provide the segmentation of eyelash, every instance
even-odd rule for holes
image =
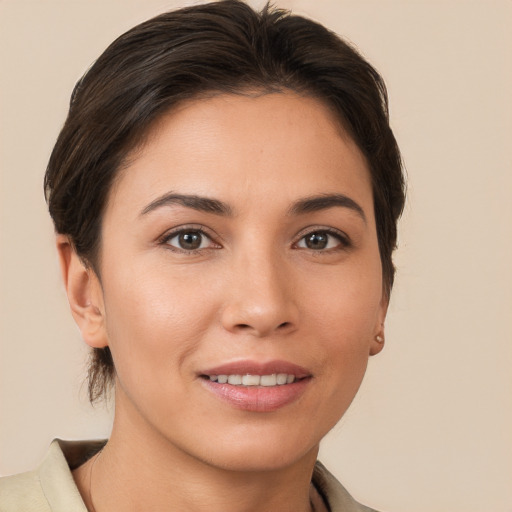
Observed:
[[[181,226],[165,234],[159,241],[160,245],[164,245],[171,251],[183,254],[190,255],[198,254],[206,250],[217,249],[221,248],[221,245],[214,242],[212,236],[207,233],[202,227],[190,225],[192,226]],[[196,233],[208,239],[215,247],[210,247],[194,249],[189,250],[177,247],[170,244],[170,240],[186,233]]]
[[[169,232],[160,238],[159,244],[164,245],[171,251],[189,255],[195,255],[207,250],[216,249],[220,249],[222,246],[214,241],[211,235],[206,232],[203,227],[195,226],[182,226]],[[343,232],[332,228],[318,227],[309,227],[300,234],[293,246],[295,247],[308,236],[316,234],[327,235],[334,238],[339,242],[339,246],[332,248],[324,249],[298,248],[307,250],[318,255],[322,253],[333,252],[350,249],[352,245],[349,237]],[[193,233],[198,234],[209,239],[213,247],[207,247],[188,250],[171,245],[170,240],[186,233]]]
[[[294,244],[294,247],[309,236],[315,234],[329,235],[328,236],[336,239],[339,245],[335,247],[326,249],[311,249],[306,247],[305,249],[316,255],[346,250],[352,247],[351,239],[342,231],[332,228],[327,228],[319,226],[311,226],[301,232],[297,240]]]

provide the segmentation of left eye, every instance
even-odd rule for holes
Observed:
[[[168,238],[165,243],[171,246],[184,251],[192,251],[206,248],[211,245],[212,241],[205,233],[197,230],[186,230],[175,234]]]
[[[339,236],[337,236],[325,231],[315,231],[308,234],[301,238],[297,244],[297,247],[302,248],[313,250],[325,250],[332,249],[339,246],[343,244],[343,243]]]

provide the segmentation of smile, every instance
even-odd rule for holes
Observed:
[[[228,384],[236,386],[258,386],[269,387],[280,386],[288,384],[292,384],[295,380],[295,375],[283,373],[277,373],[279,374],[257,375],[248,374],[244,375],[237,374],[225,375],[210,375],[206,376],[213,382],[216,382],[220,384]]]
[[[251,412],[267,413],[276,411],[297,401],[311,385],[313,377],[311,372],[307,369],[287,361],[278,360],[262,362],[247,360],[243,361],[237,361],[206,369],[198,374],[205,389],[215,397],[235,409]]]

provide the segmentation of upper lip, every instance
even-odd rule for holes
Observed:
[[[220,365],[200,372],[200,374],[209,376],[214,375],[260,375],[283,374],[293,375],[298,379],[311,376],[311,372],[304,368],[291,362],[280,360],[274,360],[265,362],[261,362],[248,360],[241,360]]]

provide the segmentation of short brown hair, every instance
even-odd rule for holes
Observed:
[[[77,253],[100,277],[98,261],[102,216],[114,178],[131,151],[139,145],[156,119],[178,103],[213,92],[241,94],[248,90],[267,92],[289,90],[318,98],[332,110],[367,159],[371,175],[377,232],[385,293],[390,294],[394,276],[392,253],[396,245],[398,219],[404,206],[405,188],[400,153],[389,123],[386,87],[380,75],[352,46],[318,23],[268,6],[258,13],[240,0],[225,0],[181,9],[160,15],[133,28],[114,41],[79,81],[72,94],[68,116],[51,155],[45,177],[45,194],[57,233],[67,234]],[[89,395],[92,402],[105,393],[114,376],[114,367],[110,349],[93,349],[89,373]]]

